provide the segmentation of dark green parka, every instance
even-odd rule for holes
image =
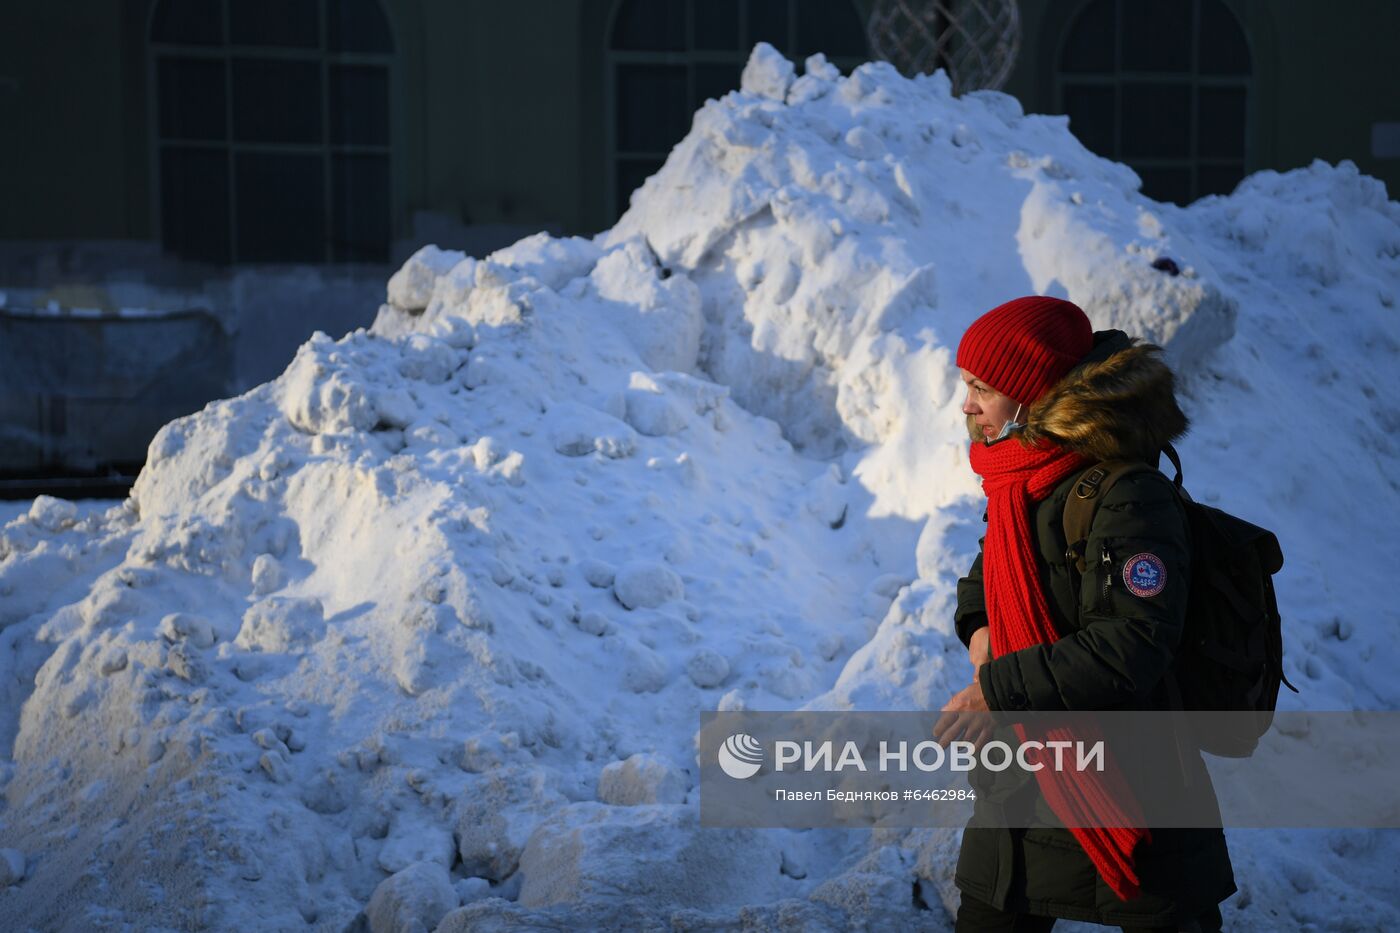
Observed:
[[[1086,550],[1088,568],[1082,578],[1068,566],[1062,516],[1076,473],[1033,507],[1032,524],[1040,578],[1060,640],[996,657],[982,671],[983,693],[991,710],[1110,710],[1169,709],[1164,680],[1183,627],[1191,566],[1186,521],[1167,477],[1156,471],[1129,474],[1115,484],[1097,510]],[[1155,829],[1134,854],[1144,894],[1124,903],[1107,887],[1070,831],[1058,827],[1033,778],[1012,769],[998,773],[972,772],[979,798],[964,838],[955,879],[960,890],[999,909],[1112,924],[1185,923],[1236,891],[1223,833],[1220,829]],[[1098,460],[1125,458],[1155,463],[1162,444],[1183,433],[1186,422],[1173,399],[1171,373],[1149,346],[1133,346],[1120,331],[1099,333],[1091,356],[1033,405],[1026,420],[1028,438],[1047,437]],[[987,622],[980,553],[967,577],[958,581],[955,626],[964,644]],[[1133,596],[1121,577],[1123,560],[1145,552],[1156,555],[1166,565],[1166,588],[1152,597]],[[1200,753],[1188,747],[1155,750],[1194,790],[1214,798]],[[1033,799],[1036,825],[1024,830],[988,826],[997,808]]]

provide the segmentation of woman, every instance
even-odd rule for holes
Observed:
[[[980,711],[1169,709],[1167,674],[1184,623],[1189,577],[1189,536],[1171,481],[1155,470],[1129,473],[1112,486],[1097,510],[1085,551],[1090,558],[1082,577],[1067,561],[1062,515],[1072,487],[1089,466],[1111,459],[1141,460],[1156,466],[1162,447],[1185,431],[1187,423],[1174,398],[1172,375],[1155,346],[1136,344],[1120,331],[1094,333],[1084,311],[1066,300],[1035,296],[1012,300],[984,314],[964,333],[956,359],[969,394],[963,407],[972,439],[971,460],[988,496],[987,533],[972,569],[959,583],[955,625],[973,660],[975,681],[948,701],[937,737],[987,738]],[[1056,819],[1051,795],[1035,778],[1014,770],[974,774],[978,802],[964,837],[955,879],[962,895],[956,930],[1049,931],[1057,917],[1118,925],[1129,931],[1220,930],[1219,902],[1236,891],[1224,836],[1218,829],[1068,830]],[[1159,749],[1190,787],[1215,799],[1199,751]],[[1006,829],[994,816],[1012,804],[1033,807],[1029,829]],[[1149,586],[1123,577],[1126,559],[1156,571]]]

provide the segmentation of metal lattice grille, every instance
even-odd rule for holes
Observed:
[[[875,0],[866,28],[873,54],[889,62],[907,76],[930,73],[942,67],[949,75],[954,93],[959,94],[972,90],[1001,88],[1009,76],[1020,47],[1020,16],[1015,0]]]

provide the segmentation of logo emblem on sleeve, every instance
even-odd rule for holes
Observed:
[[[1151,553],[1146,552],[1135,555],[1126,561],[1123,568],[1123,579],[1129,591],[1139,597],[1150,597],[1160,594],[1165,587],[1167,572],[1163,560]]]

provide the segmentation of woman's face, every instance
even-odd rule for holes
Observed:
[[[966,370],[960,369],[960,375],[967,388],[967,396],[961,411],[968,416],[970,431],[975,427],[976,432],[984,441],[997,436],[1006,422],[1015,418],[1022,407],[1016,401],[998,392]]]

